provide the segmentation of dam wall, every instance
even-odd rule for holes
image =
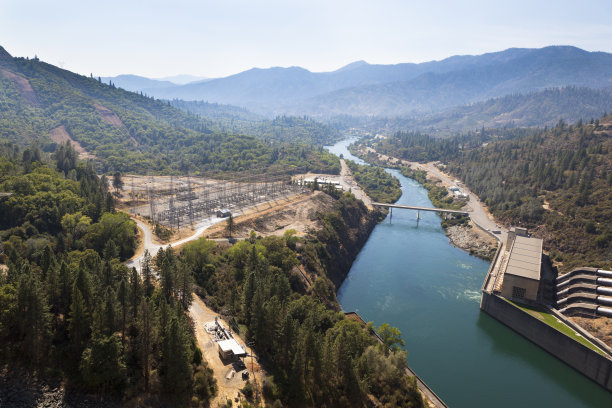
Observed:
[[[573,339],[519,308],[498,295],[482,291],[481,309],[502,323],[523,336],[612,393],[612,359],[608,356],[601,354],[594,350]]]

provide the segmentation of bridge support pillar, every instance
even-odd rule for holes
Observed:
[[[420,210],[417,210],[417,220],[420,220]]]

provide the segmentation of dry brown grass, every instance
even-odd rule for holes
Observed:
[[[0,69],[0,73],[14,82],[18,87],[22,97],[27,101],[28,101],[31,106],[36,107],[40,106],[38,99],[30,83],[26,78],[4,69]]]
[[[333,206],[333,198],[318,191],[295,196],[290,198],[262,204],[247,211],[241,215],[235,215],[234,220],[236,227],[233,235],[237,238],[247,238],[252,230],[259,235],[265,236],[270,235],[283,235],[287,230],[294,229],[298,236],[304,236],[310,228],[315,229],[320,227],[315,213],[329,211]],[[205,235],[210,238],[222,238],[227,235],[225,229],[227,224],[223,222],[211,227]]]
[[[582,317],[570,317],[570,319],[585,329],[595,337],[601,340],[610,347],[612,347],[612,319],[607,317],[588,318]]]
[[[84,149],[80,144],[80,143],[71,138],[70,134],[67,131],[63,125],[62,125],[55,128],[49,133],[49,137],[57,144],[61,144],[67,142],[65,141],[70,141],[75,151],[79,154],[79,158],[84,159],[95,158],[95,156]]]

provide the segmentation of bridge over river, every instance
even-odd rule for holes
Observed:
[[[402,205],[396,204],[387,204],[383,203],[373,202],[372,205],[374,206],[390,208],[392,212],[393,208],[416,210],[417,212],[417,219],[421,218],[420,217],[420,211],[424,211],[441,213],[448,214],[465,215],[469,215],[469,211],[455,210],[437,208],[417,206]]]
[[[481,288],[490,264],[452,246],[440,224],[441,209],[421,211],[418,226],[414,219],[416,215],[404,209],[394,212],[393,222],[382,222],[375,227],[353,264],[337,295],[343,310],[358,312],[365,321],[373,321],[376,326],[386,322],[402,331],[409,366],[447,405],[454,408],[481,407],[512,408],[519,406],[549,408],[567,407],[586,408],[612,407],[612,394],[575,370],[480,310]],[[414,180],[404,177],[397,169],[387,169],[400,181],[403,193],[396,205],[403,205],[414,211],[433,207],[426,190]],[[471,195],[466,209],[473,222],[505,242],[505,230],[488,219],[486,210],[479,209],[478,197]],[[351,142],[345,140],[331,147],[330,151],[351,160],[356,160],[345,147]]]

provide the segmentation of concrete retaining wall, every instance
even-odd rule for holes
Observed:
[[[498,296],[482,291],[481,309],[507,326],[600,385],[612,393],[612,359],[604,356],[576,341],[515,306]]]
[[[503,249],[503,243],[499,240],[497,249],[492,261],[490,265],[484,280],[481,290],[483,293],[485,292],[490,280],[492,272]],[[482,304],[482,299],[481,298],[481,302]]]
[[[595,337],[579,325],[575,323],[570,319],[558,310],[554,309],[549,309],[549,312],[554,315],[560,320],[596,345],[598,346],[612,358],[612,349],[605,343],[601,340]]]
[[[484,232],[496,240],[496,241],[501,242],[501,239],[499,235],[493,233],[479,224],[473,219],[470,217],[471,222],[477,227]]]

